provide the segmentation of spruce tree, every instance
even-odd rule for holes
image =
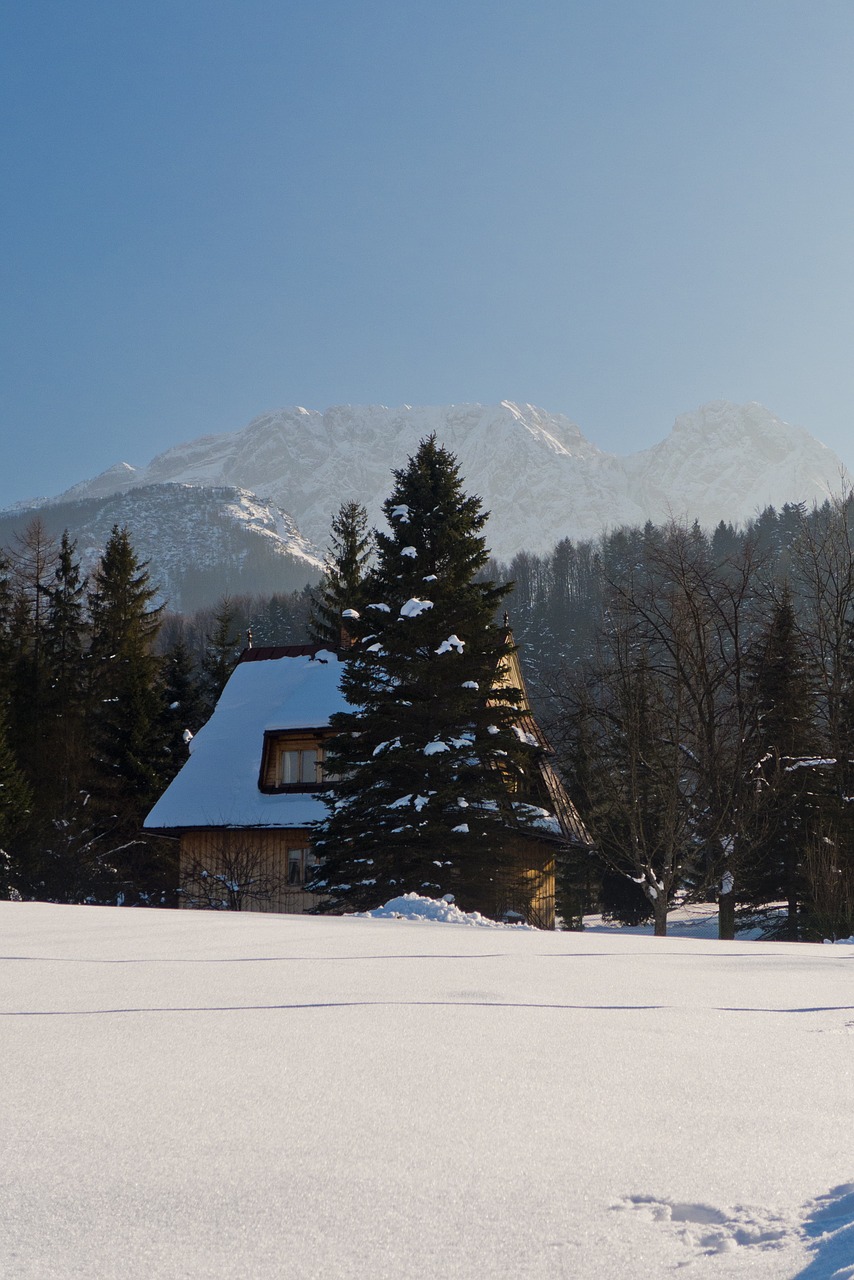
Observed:
[[[180,637],[164,654],[162,675],[165,695],[164,725],[166,734],[166,749],[169,757],[168,772],[170,778],[177,773],[187,758],[189,741],[206,720],[206,708],[198,674],[188,644]]]
[[[18,766],[8,742],[4,715],[0,709],[0,898],[7,898],[16,892],[21,875],[20,840],[27,827],[30,815],[32,797],[30,788]]]
[[[758,718],[756,734],[759,758],[755,771],[760,800],[752,817],[754,832],[745,849],[744,895],[756,904],[783,899],[787,902],[786,937],[796,941],[799,932],[798,911],[804,889],[803,867],[808,845],[816,826],[817,801],[814,772],[809,763],[817,744],[812,712],[813,699],[809,672],[799,640],[791,591],[785,584],[764,633],[757,645],[752,663]]]
[[[345,609],[358,611],[361,607],[364,582],[373,547],[373,537],[368,528],[367,511],[361,503],[352,501],[343,503],[332,522],[330,545],[326,558],[324,577],[312,595],[312,614],[310,624],[312,640],[338,650],[342,641],[342,614]]]
[[[501,883],[512,879],[510,845],[520,832],[531,830],[536,816],[526,803],[525,783],[540,749],[514,728],[522,692],[508,683],[497,694],[494,683],[511,653],[507,631],[494,623],[495,610],[509,589],[476,578],[489,557],[482,531],[487,518],[477,497],[464,495],[455,458],[430,436],[404,469],[394,472],[394,488],[383,509],[391,532],[377,534],[378,561],[366,580],[362,610],[349,610],[355,641],[345,663],[342,688],[351,709],[332,718],[336,735],[328,751],[328,766],[333,776],[328,815],[317,832],[317,850],[324,863],[312,886],[327,895],[321,910],[364,909],[408,891],[434,897],[453,894],[462,907],[492,914],[501,909]]]
[[[150,582],[147,565],[136,556],[127,528],[114,527],[91,583],[88,598],[92,632],[90,656],[92,691],[93,803],[96,813],[95,831],[106,836],[100,847],[111,846],[124,895],[150,900],[150,894],[161,889],[162,869],[154,842],[140,834],[145,813],[159,794],[169,771],[164,729],[164,696],[153,645],[160,625],[162,606],[155,605],[156,589]]]
[[[213,626],[206,639],[205,650],[201,666],[201,693],[206,718],[211,714],[239,658],[241,649],[241,636],[236,626],[237,610],[229,597],[224,595],[218,603],[213,620]]]
[[[63,820],[76,802],[82,776],[85,752],[86,677],[88,664],[85,652],[86,626],[84,614],[85,586],[76,552],[76,542],[70,540],[67,529],[62,536],[53,584],[47,592],[47,609],[43,646],[47,670],[45,701],[45,764],[49,766],[39,781],[37,794],[44,799],[52,816]]]
[[[13,630],[14,608],[14,596],[11,577],[11,565],[5,553],[0,549],[0,711],[8,711],[10,703],[12,687],[12,671],[15,648]]]

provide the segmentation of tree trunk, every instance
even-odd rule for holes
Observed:
[[[664,894],[659,892],[656,898],[652,899],[652,904],[654,912],[654,936],[659,937],[664,937],[667,933],[667,916],[668,908],[667,899]]]
[[[727,893],[720,892],[718,898],[719,916],[718,939],[723,940],[735,940],[735,894],[731,891]]]

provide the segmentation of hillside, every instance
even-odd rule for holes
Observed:
[[[15,535],[37,514],[55,537],[67,527],[77,540],[84,571],[92,570],[115,524],[128,525],[137,555],[150,562],[151,578],[173,610],[190,610],[211,604],[224,594],[267,594],[297,590],[318,579],[322,565],[316,550],[302,537],[288,513],[246,491],[227,487],[198,487],[178,483],[136,486],[128,492],[63,500],[35,508],[23,508],[0,514],[0,546],[12,546]]]

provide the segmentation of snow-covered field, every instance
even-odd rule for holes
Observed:
[[[574,934],[387,919],[322,919],[0,903],[3,1019],[0,1040],[0,1276],[53,1277],[442,1278],[634,1279],[669,1275],[766,1278],[854,1277],[854,948],[592,933]]]

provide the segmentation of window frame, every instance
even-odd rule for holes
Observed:
[[[264,794],[315,793],[323,790],[331,784],[325,775],[325,743],[332,735],[329,729],[269,730],[265,732],[258,781],[259,790]],[[283,782],[285,756],[290,753],[300,753],[298,772],[312,771],[312,763],[302,757],[313,758],[313,777],[300,777],[297,781]]]

